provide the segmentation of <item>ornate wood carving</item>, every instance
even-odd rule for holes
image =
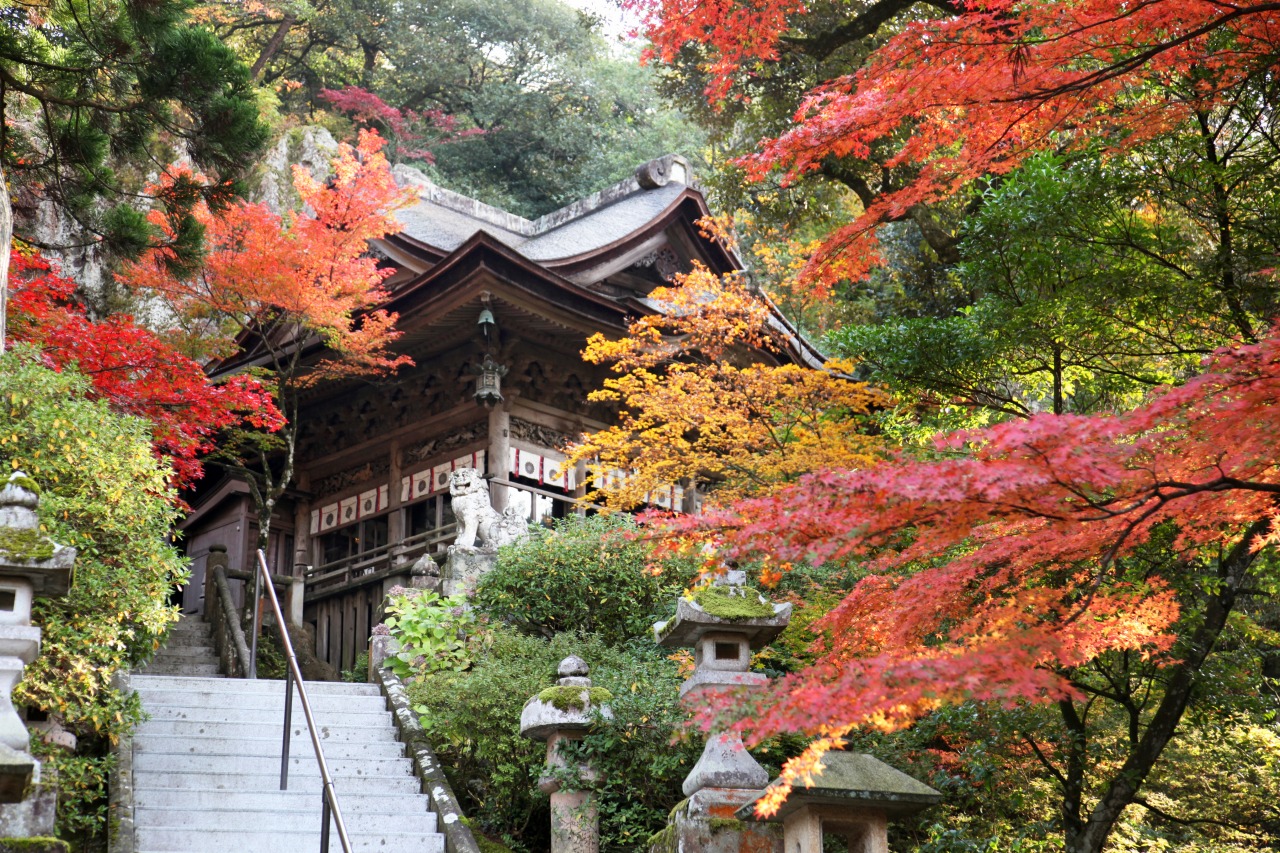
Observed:
[[[312,489],[315,494],[322,497],[331,495],[358,484],[380,479],[381,482],[385,482],[390,472],[390,459],[377,459],[327,476],[313,482]]]
[[[559,450],[576,441],[576,437],[542,425],[536,424],[513,416],[510,420],[510,432],[512,438],[527,442],[540,447]]]
[[[462,446],[484,440],[488,435],[488,427],[487,420],[471,424],[448,435],[428,438],[406,448],[402,452],[402,466],[406,468],[428,460]]]

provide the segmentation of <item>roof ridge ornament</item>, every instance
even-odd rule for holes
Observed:
[[[668,154],[662,157],[651,160],[638,167],[635,173],[635,178],[641,189],[655,189],[665,186],[673,181],[688,185],[691,173],[690,164],[685,158],[674,154]]]

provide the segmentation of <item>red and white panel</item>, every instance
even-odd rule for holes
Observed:
[[[357,496],[352,496],[339,501],[339,524],[344,525],[356,521],[358,517],[358,500]]]

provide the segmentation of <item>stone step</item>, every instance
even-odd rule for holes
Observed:
[[[196,677],[174,679],[170,677],[154,677],[139,673],[131,678],[131,688],[136,691],[146,700],[155,691],[180,691],[186,693],[211,692],[223,697],[233,694],[247,693],[283,696],[285,687],[283,679],[215,679]],[[307,681],[308,695],[381,696],[379,688],[374,684],[339,682]]]
[[[290,779],[290,790],[279,791],[277,778],[274,786],[260,790],[194,789],[134,789],[135,808],[163,811],[179,811],[185,809],[200,811],[233,811],[248,814],[261,811],[292,810],[307,812],[314,803],[319,803],[320,779]],[[335,779],[335,786],[344,815],[375,813],[381,814],[402,813],[409,815],[419,812],[434,820],[434,815],[429,813],[427,796],[420,794],[387,793],[365,790],[357,791],[339,786]],[[318,821],[319,811],[317,806],[315,813]]]
[[[158,651],[153,660],[166,659],[206,658],[216,662],[217,656],[213,646],[208,644],[184,644],[167,646]]]
[[[321,775],[297,694],[293,697],[288,791],[278,791],[285,682],[155,674],[149,671],[130,678],[148,716],[133,736],[133,801],[136,853],[305,853],[320,849]],[[375,685],[335,683],[306,684],[325,755],[355,851],[390,853],[444,853],[444,839],[395,729],[385,700]],[[195,644],[179,648],[192,650],[157,657],[158,664],[200,660]],[[330,851],[340,851],[335,827],[331,835]]]
[[[153,827],[139,826],[136,831],[138,853],[308,853],[319,850],[320,835],[318,825],[311,831],[280,832],[267,829],[256,832],[229,830],[206,830],[192,835],[184,825],[173,827]],[[438,834],[425,835],[385,831],[376,836],[351,834],[352,851],[378,851],[382,853],[444,853],[444,838]],[[330,851],[342,851],[335,829],[330,836]]]
[[[285,700],[284,692],[260,693],[237,693],[231,690],[225,692],[203,690],[198,693],[188,693],[184,691],[140,692],[142,700],[148,709],[195,710],[215,710],[223,707],[244,710],[268,710],[283,711]],[[308,683],[307,687],[310,705],[316,714],[331,712],[342,713],[349,709],[361,713],[386,710],[386,700],[380,696],[347,696],[312,692],[312,684]],[[293,702],[294,713],[300,713],[301,703],[295,691]],[[226,679],[226,683],[233,685],[240,679]]]
[[[321,793],[318,784],[315,789],[302,797],[274,802],[263,802],[259,806],[240,809],[149,809],[135,805],[135,821],[153,828],[184,827],[189,831],[201,832],[231,827],[245,827],[273,832],[304,832],[313,829],[318,836],[321,819]],[[397,808],[377,811],[367,810],[346,802],[339,793],[339,803],[350,835],[377,835],[389,830],[399,833],[427,835],[436,832],[435,815],[425,810],[425,801],[419,811],[403,811]]]
[[[212,624],[199,618],[192,618],[189,617],[181,619],[169,628],[169,634],[178,634],[201,633],[208,634],[212,632]]]
[[[243,708],[239,707],[211,708],[203,705],[149,707],[150,723],[158,722],[225,723],[255,725],[281,725],[284,707],[283,697],[259,708]],[[338,704],[337,700],[319,707],[313,698],[312,711],[318,725],[335,724],[368,726],[383,725],[391,719],[384,702],[379,699],[374,701],[371,696],[369,702],[361,701],[358,708],[330,707]],[[292,705],[293,723],[298,724],[305,722],[301,704],[296,698]],[[353,699],[342,699],[343,703],[351,704]]]
[[[205,771],[175,771],[139,773],[135,779],[134,791],[174,792],[190,790],[201,791],[276,791],[279,785],[279,762],[277,758],[266,773],[247,772],[214,776]],[[404,774],[401,761],[388,762],[388,769],[394,769],[398,773],[374,777],[337,773],[335,762],[330,762],[331,773],[335,774],[335,784],[341,796],[368,794],[412,796],[421,792],[421,783],[415,777]],[[295,775],[295,769],[301,774],[304,768],[301,762],[291,762],[289,781],[290,789],[294,790],[303,785],[314,787],[319,779],[318,770],[312,775]]]
[[[198,754],[207,756],[211,759],[270,756],[279,756],[282,742],[282,737],[210,737],[174,736],[149,734],[134,741],[134,754],[184,755]],[[398,758],[404,755],[404,745],[389,737],[382,740],[370,742],[358,742],[321,740],[326,759],[359,758]],[[290,754],[296,749],[298,754],[313,754],[309,736],[304,729],[301,734],[295,733]]]
[[[135,751],[134,760],[135,784],[142,784],[144,779],[151,787],[162,787],[167,775],[181,773],[206,773],[212,788],[223,784],[222,778],[279,774],[280,758],[278,746],[274,755],[247,756],[243,755],[213,757],[194,753],[181,754]],[[359,756],[355,758],[333,756],[326,750],[326,763],[337,784],[348,778],[385,778],[412,773],[412,763],[408,757]],[[318,764],[308,743],[304,752],[291,750],[289,778],[320,780]]]
[[[149,720],[139,725],[138,734],[149,736],[168,736],[192,741],[269,739],[278,744],[283,736],[282,720],[278,716],[275,720],[252,725],[244,722],[207,722],[188,720]],[[390,713],[385,714],[368,725],[342,720],[316,721],[319,737],[326,748],[329,743],[365,743],[394,742],[396,738]],[[290,728],[293,742],[309,741],[309,731],[301,715],[292,719]]]
[[[171,631],[165,638],[162,648],[172,648],[188,646],[202,646],[213,647],[213,640],[210,632],[181,632]]]
[[[151,676],[162,676],[169,675],[176,676],[209,678],[220,677],[217,663],[170,662],[162,659],[156,659],[147,665],[140,673]]]

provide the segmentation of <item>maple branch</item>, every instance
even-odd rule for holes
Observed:
[[[1036,757],[1045,768],[1058,782],[1061,787],[1065,790],[1067,786],[1067,781],[1056,766],[1049,759],[1043,752],[1033,737],[1027,732],[1021,733],[1023,739],[1031,748]]]
[[[874,35],[882,26],[919,3],[933,8],[950,16],[957,16],[962,13],[960,6],[948,0],[881,0],[857,16],[835,28],[819,35],[806,37],[786,36],[779,38],[779,42],[790,46],[819,61],[826,60],[839,49],[851,43]]]
[[[1044,102],[1069,93],[1082,94],[1102,83],[1112,80],[1137,69],[1161,54],[1213,33],[1231,22],[1250,15],[1280,11],[1280,3],[1270,2],[1257,4],[1247,7],[1235,7],[1231,11],[1174,38],[1160,43],[1067,83],[1014,95],[1006,98],[992,98],[995,103],[1015,103],[1029,100]],[[1062,34],[1059,38],[1082,34],[1086,27]]]

